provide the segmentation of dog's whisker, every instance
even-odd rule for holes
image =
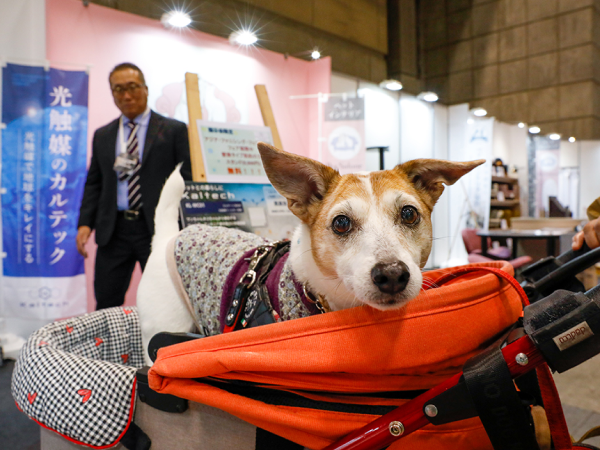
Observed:
[[[432,281],[424,281],[423,284],[424,287],[429,288],[438,288],[441,286],[436,283]]]
[[[310,248],[306,250],[297,255],[293,258],[293,261],[297,261],[303,257],[306,253],[311,252],[312,252],[312,248]]]
[[[343,282],[340,280],[336,286],[334,292],[335,290],[336,295],[337,293],[338,288],[342,285]]]

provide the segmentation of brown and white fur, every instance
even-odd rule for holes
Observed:
[[[421,271],[429,256],[432,244],[431,212],[445,185],[450,185],[485,161],[459,162],[429,159],[420,159],[407,162],[389,170],[357,174],[340,175],[336,170],[311,159],[282,151],[260,142],[258,146],[266,173],[276,190],[287,199],[289,210],[302,221],[293,235],[289,260],[294,276],[314,294],[321,295],[333,311],[365,304],[380,310],[399,308],[418,295],[423,281]],[[166,264],[165,248],[167,241],[177,234],[177,209],[185,185],[177,170],[168,180],[157,207],[152,251],[140,283],[137,300],[145,349],[152,335],[161,331],[180,332],[191,331],[194,327],[193,319],[172,285]]]

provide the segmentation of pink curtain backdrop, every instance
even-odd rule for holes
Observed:
[[[47,58],[55,68],[73,69],[73,65],[90,67],[89,126],[88,141],[90,145],[94,130],[118,117],[119,111],[114,105],[108,85],[108,74],[116,64],[127,61],[138,65],[144,72],[149,89],[150,106],[161,113],[188,122],[183,84],[185,71],[199,74],[204,119],[235,122],[255,125],[264,125],[254,90],[254,84],[264,84],[267,89],[285,150],[295,153],[317,158],[316,100],[290,100],[289,96],[330,92],[331,62],[327,57],[313,63],[258,48],[245,49],[231,46],[227,39],[189,30],[166,30],[160,22],[92,4],[85,8],[80,0],[46,0]],[[95,247],[93,242],[88,245],[88,258],[85,263],[88,289],[88,310],[94,310],[93,280]],[[126,305],[134,305],[140,273],[138,268],[126,297]]]

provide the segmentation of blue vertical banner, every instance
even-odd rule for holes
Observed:
[[[9,64],[2,70],[2,121],[5,125],[2,135],[2,222],[3,264],[2,293],[4,315],[11,317],[54,319],[80,314],[86,311],[86,287],[83,259],[76,250],[77,221],[86,174],[88,106],[88,76],[86,72],[72,71]]]

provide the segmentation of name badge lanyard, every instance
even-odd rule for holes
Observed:
[[[119,133],[120,153],[121,155],[127,151],[127,145],[132,137],[133,133],[130,133],[129,140],[128,138],[127,143],[124,138],[123,115],[121,115],[119,122]],[[147,108],[140,120],[138,122],[138,126],[141,126],[141,122],[145,122],[150,112],[150,108]]]
[[[115,162],[114,169],[122,173],[128,173],[132,171],[139,159],[139,153],[137,159],[132,159],[130,155],[127,152],[127,148],[133,137],[135,128],[131,132],[127,141],[125,141],[124,135],[123,116],[121,116],[119,120],[119,130],[118,135],[120,151],[116,158]],[[136,126],[139,129],[141,123],[145,122],[150,112],[150,108],[147,108],[143,115]]]

